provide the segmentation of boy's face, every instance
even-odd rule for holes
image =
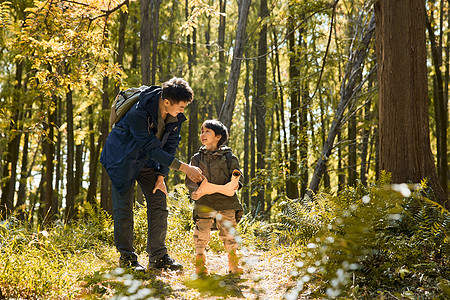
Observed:
[[[214,131],[213,130],[202,125],[201,129],[201,133],[200,137],[202,145],[203,145],[208,149],[216,149],[218,143],[221,138],[221,135],[216,135]]]
[[[173,102],[173,103],[169,100],[168,99],[164,99],[163,104],[164,102],[164,107],[166,112],[172,116],[176,117],[179,113],[183,113],[188,103],[187,101],[181,101],[178,103]]]

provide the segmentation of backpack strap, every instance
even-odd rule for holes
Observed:
[[[225,155],[227,166],[227,168],[229,172],[231,171],[231,167],[232,153],[230,152],[226,152]]]

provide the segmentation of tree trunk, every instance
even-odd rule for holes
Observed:
[[[82,192],[83,177],[84,167],[83,157],[84,145],[85,142],[82,140],[80,143],[75,146],[75,163],[74,186],[74,204],[75,204],[73,212],[73,216],[76,217],[77,211],[77,200],[80,199]],[[82,129],[82,125],[81,120],[77,127]]]
[[[149,10],[150,8],[150,0],[140,0],[140,10],[141,20],[140,37],[141,59],[141,67],[142,85],[151,85],[151,71],[150,67],[151,47],[151,30]]]
[[[75,211],[75,188],[74,167],[75,145],[74,134],[73,111],[73,97],[70,85],[66,94],[66,110],[67,132],[67,160],[66,187],[66,196],[65,219],[68,221],[73,219]]]
[[[436,126],[437,152],[437,172],[441,187],[446,195],[448,195],[448,170],[447,145],[448,112],[446,106],[447,100],[445,96],[444,81],[443,75],[441,71],[442,61],[442,46],[436,43],[436,37],[430,21],[427,15],[426,23],[430,39],[432,58],[436,82],[434,93],[437,97],[434,97]]]
[[[105,211],[112,215],[112,201],[110,191],[110,180],[105,168],[101,166],[101,178],[100,201],[100,207]],[[98,152],[100,152],[100,145],[105,145],[107,137],[109,133],[109,122],[107,114],[102,114],[100,129],[101,134],[100,137],[100,143]],[[109,93],[109,77],[105,76],[103,78],[102,111],[108,111],[110,106]],[[123,57],[123,52],[121,55],[119,50],[119,58]],[[119,65],[123,63],[122,61],[118,61]],[[121,47],[118,48],[121,50]]]
[[[379,88],[379,121],[380,151],[380,169],[389,172],[393,183],[419,183],[424,178],[428,178],[428,184],[441,204],[448,205],[447,197],[439,184],[431,151],[429,133],[426,51],[425,20],[425,1],[411,0],[407,1],[385,0],[375,0],[375,10],[377,22],[376,32],[377,36],[377,53],[379,68],[378,76]]]
[[[256,86],[257,93],[255,101],[256,127],[257,149],[257,171],[258,177],[256,201],[259,213],[264,213],[265,209],[264,205],[265,201],[265,179],[264,172],[266,168],[265,164],[266,144],[266,124],[265,120],[266,114],[265,102],[267,78],[267,56],[265,55],[267,52],[267,26],[264,22],[259,34],[257,69],[257,88]],[[267,0],[261,0],[259,16],[262,19],[266,18],[268,13],[267,4]]]
[[[53,185],[54,165],[53,161],[54,157],[54,133],[55,113],[54,106],[56,106],[56,100],[53,96],[49,105],[48,112],[48,120],[46,126],[46,130],[47,136],[44,141],[45,155],[46,159],[45,164],[45,174],[44,191],[45,189],[44,198],[44,208],[42,216],[45,223],[47,223],[53,220],[55,212],[53,205]]]
[[[240,73],[240,67],[243,54],[245,38],[245,32],[247,24],[247,21],[251,0],[241,0],[239,7],[239,18],[236,33],[235,43],[233,53],[233,57],[230,69],[230,72],[228,81],[227,92],[225,100],[220,112],[219,116],[219,120],[231,131],[231,126],[236,97],[237,89]]]
[[[18,218],[21,220],[25,220],[25,212],[26,208],[25,204],[27,180],[29,176],[28,173],[28,162],[29,140],[29,133],[25,131],[24,135],[24,139],[22,151],[21,168],[21,174],[19,182],[18,196],[17,198],[16,209],[18,212]],[[28,110],[26,115],[30,115],[30,110]]]
[[[221,15],[219,17],[218,41],[219,51],[219,69],[218,76],[219,74],[218,87],[218,100],[216,103],[216,107],[217,115],[219,115],[221,109],[224,102],[225,92],[226,71],[225,52],[226,52],[224,48],[225,44],[225,32],[226,18],[225,14],[226,10],[226,6],[227,0],[219,0],[219,7]]]
[[[356,186],[357,173],[356,169],[357,163],[357,141],[356,136],[357,138],[356,125],[356,116],[354,111],[351,111],[352,116],[350,117],[348,125],[348,140],[349,144],[348,151],[348,186]]]
[[[156,83],[157,61],[158,50],[159,30],[159,15],[160,5],[162,1],[163,0],[151,0],[151,28],[152,50],[152,54],[151,77],[151,84],[155,84]]]
[[[7,154],[3,155],[5,162],[3,165],[2,181],[2,194],[0,208],[0,212],[1,216],[5,216],[5,214],[11,214],[14,207],[14,197],[15,185],[17,174],[17,164],[18,160],[21,135],[21,131],[18,127],[18,122],[21,117],[20,109],[24,109],[20,107],[20,103],[23,103],[20,98],[22,86],[23,63],[16,63],[16,71],[15,78],[16,82],[12,99],[11,119],[9,123],[10,127],[7,150]]]
[[[250,197],[249,162],[250,150],[249,152],[250,129],[251,124],[250,115],[250,81],[249,83],[250,77],[250,64],[248,60],[246,60],[246,73],[244,90],[245,102],[244,123],[245,121],[244,128],[244,159],[243,163],[244,181],[244,185],[242,195],[243,200],[244,204],[244,209],[246,213],[249,212],[250,204]]]
[[[371,103],[370,99],[365,103],[364,108],[364,126],[362,135],[361,152],[361,158],[360,179],[361,183],[365,186],[367,185],[367,175],[369,168],[368,160],[367,156],[368,154],[369,140],[370,132],[370,128],[369,124],[371,123]]]
[[[298,156],[297,152],[298,148],[298,121],[299,99],[299,89],[297,83],[300,75],[298,57],[296,49],[294,23],[294,19],[291,14],[289,17],[288,33],[287,38],[289,46],[289,76],[291,84],[290,91],[290,99],[291,104],[289,124],[290,139],[289,146],[289,172],[286,183],[286,189],[287,197],[291,199],[295,199],[299,198],[299,192],[296,178],[298,171]]]
[[[64,165],[62,162],[62,145],[61,147],[62,141],[62,135],[60,130],[57,130],[57,133],[55,146],[55,163],[56,161],[55,170],[55,183],[53,200],[53,204],[52,206],[56,214],[60,213],[59,212],[61,200],[60,202],[60,186],[62,175],[61,175],[64,171]],[[57,101],[56,120],[56,128],[60,128],[61,124],[62,124],[61,120],[62,116],[62,101],[61,97],[58,97]]]

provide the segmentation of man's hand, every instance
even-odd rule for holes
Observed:
[[[168,195],[167,190],[164,179],[164,176],[159,175],[158,174],[157,179],[155,183],[155,186],[153,190],[153,194],[155,194],[157,190],[161,190],[166,196]]]
[[[184,172],[191,180],[195,182],[199,182],[203,180],[204,178],[204,176],[202,174],[201,169],[195,166],[191,166],[184,163],[183,162],[180,168],[180,171]]]

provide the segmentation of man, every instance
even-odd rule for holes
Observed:
[[[180,78],[173,78],[163,84],[162,88],[157,86],[152,86],[142,92],[139,97],[139,101],[115,124],[107,139],[101,155],[101,162],[109,174],[112,184],[112,193],[114,228],[114,238],[116,247],[120,253],[120,266],[137,271],[146,271],[145,267],[139,264],[137,255],[133,246],[134,237],[133,206],[134,188],[136,179],[144,194],[147,202],[147,215],[148,227],[147,250],[149,257],[149,268],[181,270],[183,266],[169,257],[165,243],[168,215],[166,198],[167,194],[164,178],[169,173],[169,168],[182,171],[193,181],[198,182],[202,180],[202,174],[198,169],[180,161],[174,156],[181,139],[180,133],[181,125],[186,119],[183,113],[185,108],[193,99],[193,92],[186,81]]]

